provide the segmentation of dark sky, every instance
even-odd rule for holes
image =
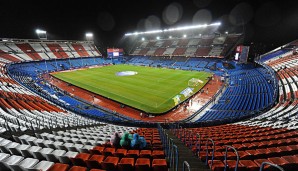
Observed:
[[[245,36],[245,43],[260,43],[274,47],[288,42],[298,38],[298,6],[296,0],[256,0],[252,1],[234,0],[179,0],[175,1],[165,0],[124,0],[120,1],[112,0],[82,0],[78,1],[58,0],[22,0],[18,1],[14,0],[1,1],[0,20],[1,18],[0,37],[7,38],[36,38],[35,29],[39,28],[47,31],[49,39],[66,39],[85,40],[85,32],[93,32],[96,43],[101,46],[117,46],[120,39],[126,32],[143,31],[158,28],[167,28],[193,24],[210,23],[219,21],[223,23],[219,31],[240,32],[244,30]]]

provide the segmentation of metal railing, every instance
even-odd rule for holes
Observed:
[[[178,171],[178,167],[179,159],[178,147],[175,145],[173,145],[172,148],[172,154],[176,153],[175,154],[173,158],[171,162],[170,160],[170,165],[172,162],[173,160],[173,165],[171,166],[174,166],[173,170],[176,171]]]
[[[263,171],[263,169],[265,165],[269,165],[278,169],[281,171],[283,171],[285,170],[281,167],[275,164],[268,162],[263,162],[260,167],[260,170],[258,171]]]
[[[200,157],[201,145],[201,138],[200,134],[197,133],[196,136],[197,139],[196,144],[196,156],[197,154],[199,158]]]
[[[169,138],[168,145],[168,154],[170,163],[169,164],[171,168],[172,166],[172,161],[174,157],[173,146],[174,146],[173,139],[171,138]]]
[[[208,142],[210,141],[212,144],[212,150],[213,148],[212,153],[212,155],[210,168],[212,168],[214,157],[215,148],[215,144],[213,140],[210,138],[208,138],[206,144],[206,163],[204,164],[208,165],[208,157],[209,153],[208,146],[209,145]]]
[[[237,171],[238,169],[239,160],[239,156],[237,150],[232,146],[226,146],[225,155],[224,162],[225,166],[224,171],[227,171],[228,164],[227,163],[227,155],[228,149],[233,149],[235,153],[237,158],[236,163],[236,165],[234,171]]]
[[[188,171],[190,171],[190,166],[188,162],[186,161],[184,161],[183,164],[183,171],[185,171],[185,167],[187,167]]]

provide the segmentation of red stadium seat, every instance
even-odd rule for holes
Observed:
[[[142,158],[151,158],[152,156],[151,157],[152,151],[150,150],[141,150],[140,153],[139,157]]]
[[[48,171],[67,171],[69,167],[69,165],[67,164],[57,163],[53,165]]]
[[[126,149],[122,149],[120,148],[116,150],[113,154],[113,156],[118,157],[121,159],[121,157],[122,159],[125,155],[126,157],[127,151]]]
[[[239,163],[244,166],[245,166],[247,171],[259,171],[259,166],[251,160],[239,160]]]
[[[130,171],[134,170],[134,160],[135,162],[134,158],[123,158],[119,161],[118,166],[118,170],[121,171]]]
[[[152,164],[153,171],[168,171],[168,168],[167,163],[165,159],[153,159]]]
[[[136,160],[135,167],[135,171],[149,171],[151,170],[151,166],[150,159],[146,158],[139,158]]]
[[[289,145],[288,147],[292,148],[291,149],[290,153],[293,154],[294,154],[298,153],[298,145]]]
[[[87,171],[87,168],[85,167],[78,166],[74,166],[70,168],[69,171]]]
[[[250,158],[250,155],[245,151],[238,151],[239,159],[242,160],[246,160]]]
[[[276,164],[284,168],[284,167],[289,166],[290,163],[286,160],[284,158],[276,157],[271,157],[273,158],[268,158],[268,160],[272,163]]]
[[[135,159],[139,157],[139,150],[128,150],[126,156],[126,157],[131,158],[135,158]]]
[[[116,149],[112,147],[107,147],[109,148],[105,148],[103,152],[103,155],[107,157],[107,156],[111,156],[116,150]]]
[[[152,154],[152,158],[155,159],[164,159],[165,157],[164,151],[162,150],[153,150]]]
[[[256,159],[260,158],[261,154],[260,151],[252,150],[247,150],[244,152],[246,152],[250,155],[252,159]]]
[[[120,158],[116,157],[109,156],[101,163],[102,169],[109,170],[116,170],[117,168],[117,166],[119,159]]]
[[[208,164],[211,170],[214,171],[223,171],[225,165],[224,164],[221,160],[213,160],[212,167],[211,164],[212,161],[210,160],[208,160]]]
[[[284,155],[288,155],[295,154],[294,152],[293,154],[293,149],[291,147],[287,146],[280,146],[277,148],[281,149],[281,153]]]
[[[87,164],[84,162],[89,159],[91,155],[87,153],[79,153],[75,158],[71,158],[71,160],[73,164],[73,165],[87,167]]]
[[[259,168],[263,162],[269,162],[269,160],[265,159],[257,159],[253,161],[258,165]],[[267,167],[268,169],[268,166],[265,166],[265,169]]]
[[[298,168],[298,157],[294,156],[284,156],[280,157],[282,158],[289,162],[290,163],[286,166],[285,167],[289,170],[295,170],[295,168]]]
[[[230,171],[231,170],[235,170],[236,165],[237,161],[235,160],[227,160],[227,165]],[[244,167],[239,161],[238,166],[238,171],[246,171],[245,165]]]
[[[105,158],[105,156],[101,155],[95,155],[91,156],[88,160],[85,161],[89,169],[90,168],[95,168],[99,169],[101,168],[101,164],[102,162]]]
[[[105,148],[106,147],[99,146],[95,146],[94,148],[89,150],[91,154],[103,154],[103,152]]]
[[[153,150],[162,150],[163,149],[161,140],[158,138],[159,139],[155,139],[153,138],[151,145]]]

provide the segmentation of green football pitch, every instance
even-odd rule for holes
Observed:
[[[188,87],[188,81],[193,78],[197,78],[204,81],[197,86],[193,87],[193,94],[200,90],[207,82],[207,77],[211,76],[211,73],[205,72],[189,71],[169,69],[127,65],[113,65],[96,68],[92,68],[84,70],[77,70],[66,72],[55,73],[52,75],[64,81],[108,98],[149,113],[157,114],[166,112],[175,107],[174,97],[180,97],[180,102],[188,98],[181,94],[180,93]],[[124,71],[132,71],[138,73],[134,75],[120,76],[117,73]]]

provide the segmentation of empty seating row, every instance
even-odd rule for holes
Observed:
[[[298,131],[293,131],[286,129],[276,129],[268,127],[264,128],[256,126],[228,125],[220,125],[222,126],[217,126],[201,128],[175,129],[173,130],[176,135],[203,161],[208,163],[209,167],[213,170],[219,171],[224,170],[225,164],[224,165],[225,160],[226,150],[231,146],[237,150],[237,154],[233,152],[227,151],[227,161],[229,169],[234,169],[236,166],[237,155],[239,156],[239,161],[238,170],[246,171],[247,170],[257,171],[262,163],[266,161],[274,163],[284,168],[285,170],[290,171],[298,167]]]

